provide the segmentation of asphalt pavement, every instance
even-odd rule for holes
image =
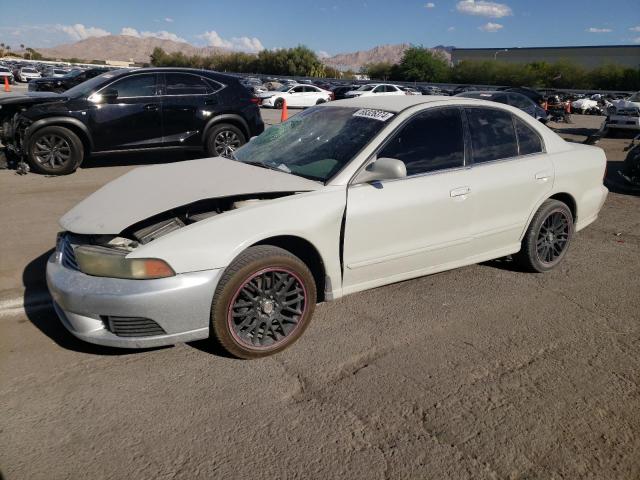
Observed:
[[[610,161],[607,183],[619,193],[611,193],[597,222],[578,234],[563,265],[548,274],[522,273],[507,260],[489,262],[355,294],[318,307],[310,327],[295,345],[277,356],[255,361],[234,361],[204,341],[145,351],[112,350],[82,343],[66,332],[47,303],[42,304],[44,263],[54,242],[58,218],[84,196],[139,164],[181,160],[185,155],[139,155],[91,160],[74,175],[54,178],[0,171],[1,244],[0,257],[0,304],[25,298],[28,308],[5,309],[0,316],[0,470],[3,479],[211,479],[215,478],[370,479],[428,478],[439,479],[640,479],[640,241],[640,197],[630,194],[615,181],[626,140],[606,139],[601,143]],[[562,126],[567,137],[580,140],[598,125],[597,117],[576,117],[576,125]],[[279,111],[262,111],[266,119],[277,123]]]

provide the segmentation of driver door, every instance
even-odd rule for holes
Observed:
[[[436,270],[441,266],[465,259],[469,255],[471,210],[468,192],[468,170],[465,166],[465,146],[461,111],[457,108],[438,108],[425,111],[414,116],[387,142],[377,154],[377,158],[388,157],[403,160],[407,169],[407,178],[352,185],[348,189],[344,243],[344,273],[343,288],[345,294],[425,274]]]
[[[160,99],[158,95],[158,75],[151,73],[140,73],[131,75],[120,79],[102,89],[98,93],[108,90],[115,90],[119,93],[115,99],[91,105],[89,109],[89,123],[93,138],[96,151],[102,151],[156,147],[162,145],[163,137]]]

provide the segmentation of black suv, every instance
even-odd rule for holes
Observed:
[[[67,74],[61,77],[48,77],[35,79],[28,81],[28,91],[44,91],[61,93],[87,80],[107,72],[110,70],[106,68],[93,68],[85,70],[73,70]]]
[[[6,146],[9,152],[27,160],[33,170],[47,174],[65,174],[73,172],[87,155],[151,149],[204,149],[209,156],[229,156],[250,138],[263,132],[264,126],[256,101],[235,77],[208,71],[180,68],[148,68],[136,70],[117,70],[100,75],[78,85],[61,94],[36,92],[0,99],[0,139]]]

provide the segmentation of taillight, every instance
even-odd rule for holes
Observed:
[[[261,101],[261,99],[256,97],[251,97],[250,100],[251,103],[258,105],[260,105]]]

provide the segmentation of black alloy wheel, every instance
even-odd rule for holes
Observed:
[[[42,128],[34,133],[29,141],[28,154],[28,160],[32,169],[37,172],[52,175],[63,175],[74,172],[82,161],[84,154],[84,150],[82,142],[75,133],[65,127],[55,126],[51,126]]]

